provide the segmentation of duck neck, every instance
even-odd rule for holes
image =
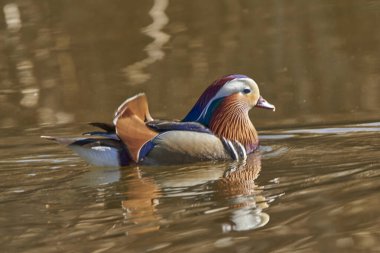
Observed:
[[[244,145],[248,154],[257,149],[259,143],[258,138],[257,132],[250,119],[248,114],[249,108],[235,101],[223,101],[214,112],[209,124],[209,127],[212,132],[219,137],[223,137],[229,140],[237,141]]]

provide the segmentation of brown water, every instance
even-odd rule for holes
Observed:
[[[137,1],[8,0],[1,2],[0,31],[0,226],[0,252],[380,252],[380,72],[380,1],[233,1],[171,1],[167,0]],[[40,135],[74,135],[90,129],[85,123],[91,121],[111,121],[113,110],[126,98],[142,91],[147,93],[153,117],[159,118],[181,118],[186,114],[205,87],[216,78],[229,73],[241,73],[253,77],[258,83],[265,98],[277,107],[276,113],[254,109],[251,114],[253,122],[260,131],[262,146],[259,152],[249,158],[246,164],[226,163],[210,163],[165,167],[98,168],[88,165],[68,150],[40,139]]]

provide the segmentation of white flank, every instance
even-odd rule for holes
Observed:
[[[89,148],[85,148],[80,146],[75,146],[73,145],[68,147],[73,150],[75,152],[81,157],[89,163],[98,166],[115,167],[119,167],[120,165],[118,153],[118,150],[114,148],[105,146],[100,146]]]

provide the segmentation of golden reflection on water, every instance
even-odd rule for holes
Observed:
[[[254,110],[259,127],[265,127],[377,120],[380,106],[380,76],[378,72],[380,44],[380,36],[374,25],[380,7],[350,0],[343,4],[326,1],[312,4],[305,1],[297,1],[291,4],[274,1],[250,2],[225,1],[221,3],[212,1],[206,5],[200,1],[176,1],[160,0],[138,3],[131,2],[117,3],[58,1],[44,3],[30,0],[21,0],[2,5],[4,23],[0,27],[0,94],[1,110],[0,125],[4,127],[66,123],[77,121],[109,120],[116,106],[127,97],[142,91],[147,92],[154,115],[165,118],[182,118],[208,84],[220,76],[231,73],[243,73],[251,76],[258,82],[265,97],[278,107],[276,115],[270,115]]]
[[[0,65],[6,64],[6,66],[2,66],[2,82],[0,93],[2,99],[4,111],[4,115],[0,120],[1,127],[11,127],[28,124],[37,125],[64,123],[73,122],[74,118],[73,113],[65,111],[61,106],[61,102],[64,97],[70,97],[75,98],[74,94],[78,92],[75,76],[72,60],[70,61],[71,56],[67,57],[67,53],[60,53],[69,48],[70,44],[62,45],[65,36],[54,31],[44,23],[41,11],[33,2],[25,2],[22,4],[6,4],[3,9],[5,20],[8,30],[2,33],[3,48],[0,48],[2,52],[10,61],[0,62]],[[14,111],[18,111],[17,117],[14,116]]]
[[[21,22],[19,9],[17,4],[11,3],[9,4],[7,4],[3,6],[4,17],[7,27],[8,30],[15,32],[19,31],[22,26]]]
[[[153,175],[144,175],[140,168],[134,168],[124,172],[125,182],[127,186],[127,191],[123,193],[126,199],[121,202],[126,222],[136,225],[128,234],[148,233],[160,229],[160,225],[164,219],[166,223],[171,223],[170,218],[160,213],[160,204],[159,200],[164,191],[161,187],[181,187],[190,188],[198,185],[209,185],[215,192],[215,198],[225,203],[227,205],[204,211],[204,215],[214,214],[226,210],[230,212],[230,219],[225,221],[220,222],[220,231],[224,232],[237,231],[245,231],[254,229],[265,226],[269,221],[269,215],[262,211],[269,207],[265,196],[261,195],[262,190],[254,183],[261,170],[261,154],[249,155],[248,160],[243,163],[232,163],[223,171],[222,166],[220,169],[214,168],[216,173],[206,173],[202,171],[187,169],[187,175],[179,176],[175,174],[167,178],[156,179]],[[214,169],[207,167],[208,172]],[[183,188],[181,191],[186,192]]]
[[[161,218],[157,212],[155,207],[158,203],[158,198],[160,197],[159,188],[151,178],[146,178],[142,177],[139,168],[135,168],[128,172],[129,176],[125,183],[128,185],[128,190],[125,194],[127,199],[122,201],[122,207],[124,211],[124,216],[126,220],[140,226],[129,233],[136,234],[150,232],[157,230],[161,227],[158,225]]]
[[[169,0],[155,0],[151,10],[149,11],[149,15],[152,17],[153,21],[150,25],[142,29],[143,33],[152,38],[153,38],[153,42],[147,45],[144,50],[148,54],[147,58],[132,64],[126,67],[124,71],[128,80],[128,84],[133,85],[137,85],[148,81],[151,77],[150,73],[145,73],[144,69],[148,66],[164,58],[165,54],[162,48],[170,39],[170,35],[166,34],[162,30],[169,21],[168,16],[164,13],[169,3]]]
[[[176,251],[201,252],[214,252],[240,250],[267,252],[277,251],[284,252],[301,250],[321,252],[345,250],[352,252],[363,250],[368,251],[380,247],[377,240],[379,219],[378,211],[379,201],[379,123],[339,127],[267,131],[262,139],[264,146],[244,164],[234,163],[211,163],[164,167],[152,167],[98,168],[86,165],[82,160],[60,147],[44,142],[35,136],[42,129],[26,130],[27,135],[17,136],[22,131],[2,130],[2,139],[6,145],[0,151],[0,176],[4,179],[0,185],[4,190],[0,196],[0,208],[3,236],[0,240],[2,247],[11,252],[16,252],[26,247],[37,252],[50,252],[57,247],[53,242],[59,241],[61,250],[92,251],[101,250],[141,252],[163,248]],[[70,133],[73,129],[53,127],[58,132]]]
[[[243,164],[236,164],[230,168],[225,172],[223,177],[215,182],[216,193],[219,199],[227,199],[232,210],[229,223],[223,225],[223,232],[238,231],[244,231],[254,229],[265,226],[269,221],[269,215],[262,211],[270,206],[269,205],[265,197],[259,193],[263,192],[255,183],[255,179],[258,177],[261,170],[261,156],[260,153],[248,156],[247,161]]]

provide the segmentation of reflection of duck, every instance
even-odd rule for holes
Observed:
[[[154,121],[150,115],[146,98],[144,94],[140,94],[127,100],[118,108],[113,121],[114,125],[96,124],[107,132],[90,132],[91,138],[76,138],[72,139],[64,138],[44,137],[65,144],[89,162],[98,165],[120,166],[134,163],[149,164],[161,164],[190,162],[210,160],[226,160],[233,159],[238,160],[245,159],[247,155],[257,149],[259,143],[257,133],[248,115],[249,110],[253,107],[260,107],[274,110],[275,108],[260,96],[259,89],[255,81],[245,75],[230,75],[217,80],[208,87],[188,114],[182,121]]]
[[[236,164],[225,171],[224,175],[221,179],[216,182],[215,186],[220,194],[224,197],[234,196],[243,194],[244,195],[250,195],[256,191],[256,186],[254,183],[254,181],[258,176],[261,169],[261,158],[260,154],[255,154],[247,157],[247,159],[244,163]]]
[[[214,185],[219,198],[227,199],[232,211],[228,222],[224,224],[223,228],[224,232],[232,230],[239,231],[248,230],[264,226],[269,222],[269,215],[261,211],[269,206],[265,197],[261,194],[262,190],[258,190],[258,188],[254,181],[258,176],[261,169],[261,158],[260,153],[249,155],[245,163],[232,167],[224,173],[224,177],[216,181]]]
[[[148,177],[148,173],[139,173],[139,169],[127,170],[122,170],[125,174],[127,189],[125,193],[126,200],[122,202],[122,206],[125,211],[125,215],[127,223],[137,225],[131,229],[130,233],[143,233],[160,229],[160,225],[164,219],[166,224],[172,222],[169,213],[160,212],[160,207],[159,200],[161,196],[170,197],[170,193],[161,189],[178,189],[179,185],[184,197],[200,194],[199,187],[210,189],[210,186],[214,191],[208,193],[212,199],[218,199],[217,203],[222,203],[223,207],[217,207],[216,210],[228,210],[226,216],[219,222],[224,232],[234,230],[239,231],[252,229],[264,226],[269,220],[269,215],[261,211],[268,207],[265,198],[257,188],[254,182],[258,175],[261,169],[261,158],[259,154],[253,154],[248,156],[247,161],[243,164],[235,163],[229,164],[227,170],[224,170],[226,166],[211,165],[205,166],[204,169],[194,168],[195,169],[186,168],[186,175],[179,173],[172,173],[162,177],[162,174],[154,172]],[[210,210],[203,213],[206,216],[214,211]],[[175,196],[181,196],[180,192],[176,191]],[[196,206],[196,203],[192,203],[191,206]],[[208,208],[214,208],[213,204]],[[164,210],[168,210],[167,206]]]
[[[135,233],[143,233],[158,230],[159,228],[158,221],[160,217],[156,215],[156,211],[155,207],[158,203],[157,199],[159,196],[159,187],[155,184],[154,180],[148,177],[143,178],[140,173],[139,168],[135,168],[129,171],[129,176],[126,183],[128,186],[127,194],[127,199],[122,201],[122,207],[125,212],[125,216],[128,220],[134,224],[139,226],[139,228],[134,230]]]

